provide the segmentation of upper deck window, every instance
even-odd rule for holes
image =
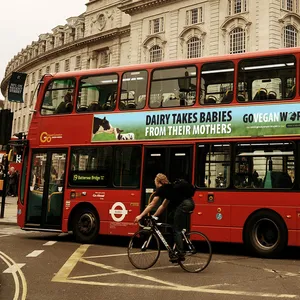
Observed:
[[[233,97],[234,70],[234,64],[230,61],[225,62],[221,62],[209,63],[203,65],[201,71],[201,94],[200,98],[201,104],[218,104],[229,103],[232,101]]]
[[[148,75],[147,71],[135,71],[131,72],[127,72],[123,74],[122,79],[122,89],[120,99],[119,107],[121,110],[142,109],[144,108],[146,100],[146,95]]]
[[[289,56],[273,57],[265,57],[243,60],[239,63],[238,86],[238,101],[242,102],[247,101],[269,101],[279,99],[291,99],[295,97],[296,58],[290,54]]]
[[[196,95],[196,88],[197,70],[195,66],[187,66],[187,67],[156,70],[153,73],[151,85],[150,106],[151,108],[168,107],[191,106],[195,103]]]
[[[118,74],[107,74],[109,75],[92,76],[81,79],[79,89],[79,94],[77,106],[77,112],[95,112],[107,110],[114,110],[116,103],[116,98],[118,86]]]
[[[67,79],[57,79],[52,81],[48,86],[46,92],[44,96],[42,105],[41,110],[41,115],[64,114],[71,113],[73,109],[73,101],[75,84],[75,80],[69,78]]]

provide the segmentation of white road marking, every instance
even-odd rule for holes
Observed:
[[[11,236],[7,234],[5,235],[0,235],[0,238],[9,236]]]
[[[13,300],[17,300],[19,297],[20,289],[20,285],[18,277],[16,273],[12,273],[13,279],[14,277],[15,287],[15,291]],[[0,257],[7,265],[8,267],[12,267],[12,265],[9,261],[9,260],[4,257],[6,256],[1,255],[2,252],[0,252]]]
[[[22,295],[21,300],[26,300],[27,292],[27,283],[24,274],[16,262],[7,255],[4,253],[0,251],[0,258],[4,261],[6,261],[6,264],[10,267],[12,267],[14,264],[16,267],[17,271],[12,273],[16,286],[16,288],[14,300],[17,300],[19,297],[19,289],[20,291],[19,280],[17,274],[20,276],[22,284]],[[18,288],[18,293],[17,291]],[[16,296],[17,294],[17,298]]]
[[[119,269],[111,266],[98,263],[92,261],[88,261],[84,255],[89,247],[89,245],[81,245],[70,257],[59,271],[52,279],[53,282],[61,282],[68,283],[110,287],[133,288],[160,290],[179,291],[226,295],[242,296],[272,298],[296,299],[300,299],[299,295],[287,294],[280,294],[260,292],[254,292],[218,289],[214,288],[220,285],[201,286],[197,287],[187,286],[161,280],[142,274],[138,270],[134,271]],[[118,282],[114,283],[77,280],[74,278],[81,279],[92,277],[98,277],[112,275],[115,274],[124,274],[136,277],[153,282],[162,284],[164,285],[150,284],[124,284],[124,282]],[[82,276],[69,277],[69,276],[79,261],[91,265],[100,267],[102,269],[108,270],[114,272]],[[116,254],[97,256],[91,256],[88,258],[93,258],[119,256],[124,256],[128,254],[121,253],[123,254]],[[225,286],[230,284],[223,284],[220,286]]]
[[[46,243],[42,245],[45,246],[51,246],[55,244],[56,243],[58,242],[56,241],[49,241]]]
[[[2,272],[5,273],[13,273],[18,272],[18,270],[22,268],[22,267],[26,265],[23,263],[21,264],[15,264],[11,266]]]
[[[40,255],[40,254],[44,252],[44,250],[34,250],[34,251],[27,255],[26,257],[36,257]]]

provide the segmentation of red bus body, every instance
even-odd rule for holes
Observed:
[[[292,246],[300,246],[300,177],[297,162],[300,157],[298,149],[299,134],[281,134],[254,136],[245,135],[237,136],[229,134],[221,136],[182,138],[156,138],[129,140],[122,140],[99,142],[92,141],[92,129],[95,115],[111,118],[127,118],[138,119],[137,115],[143,113],[147,114],[175,112],[182,114],[188,109],[189,113],[212,112],[218,109],[230,111],[241,109],[245,115],[254,107],[258,112],[267,106],[269,111],[280,106],[284,109],[290,105],[299,105],[299,77],[300,48],[288,49],[214,57],[209,57],[196,59],[92,70],[78,71],[44,76],[38,92],[37,101],[28,135],[27,158],[21,171],[27,173],[23,178],[23,188],[21,180],[18,207],[18,224],[21,228],[29,230],[54,230],[65,232],[72,230],[75,209],[80,206],[96,210],[99,224],[99,234],[121,236],[130,236],[138,229],[133,220],[143,209],[147,201],[145,197],[145,183],[146,149],[165,149],[166,153],[171,153],[173,148],[180,149],[189,149],[191,165],[190,174],[192,182],[196,184],[197,190],[194,198],[196,207],[191,219],[191,229],[204,232],[211,241],[241,243],[245,240],[245,235],[252,234],[246,231],[248,219],[255,214],[270,212],[280,218],[280,224],[274,222],[280,235],[286,232],[286,244]],[[233,181],[225,188],[203,188],[196,183],[197,173],[196,166],[200,164],[199,145],[209,143],[209,145],[228,144],[233,148],[252,143],[272,143],[275,141],[284,145],[292,142],[296,145],[294,164],[295,178],[291,189],[246,188],[235,188]],[[138,187],[100,188],[84,186],[80,187],[72,186],[69,181],[71,169],[71,147],[113,147],[120,144],[124,146],[129,145],[139,145],[141,149],[141,164]],[[241,61],[266,57],[284,57],[292,55],[295,59],[295,95],[290,99],[278,99],[274,101],[238,101],[237,96],[238,69]],[[31,176],[31,169],[34,153],[44,153],[51,150],[58,153],[65,151],[66,158],[63,191],[63,201],[61,205],[61,222],[55,226],[49,226],[39,221],[33,224],[26,219]],[[183,107],[149,108],[150,88],[153,72],[158,69],[178,68],[193,65],[197,70],[195,103],[191,106]],[[79,113],[75,110],[79,96],[79,81],[89,76],[98,76],[107,74],[118,74],[119,78],[118,85],[117,102],[115,110]],[[200,103],[201,73],[203,65],[219,62],[232,62],[234,66],[233,98],[225,104],[205,105]],[[142,70],[148,71],[146,100],[145,107],[139,110],[121,110],[119,105],[122,73]],[[74,89],[73,106],[72,113],[41,115],[41,108],[46,91],[51,81],[70,78],[76,82]],[[47,194],[48,198],[39,205],[48,207],[41,210],[42,219],[49,214],[49,199],[51,195]],[[267,256],[275,253],[271,247],[264,249],[263,246],[255,253]],[[273,224],[262,223],[268,214],[256,223],[267,227]],[[228,161],[227,166],[231,168],[230,175],[237,164]],[[258,237],[261,227],[257,226],[255,230]],[[227,163],[220,163],[218,167],[224,167]],[[271,79],[271,84],[276,85],[276,80]],[[180,150],[173,154],[178,158]],[[44,192],[41,188],[40,198]],[[288,161],[283,157],[282,161]],[[49,157],[45,154],[44,159]],[[149,189],[148,194],[153,191]]]

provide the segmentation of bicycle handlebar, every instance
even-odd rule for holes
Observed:
[[[158,223],[156,222],[159,218],[155,216],[151,215],[152,216],[146,216],[141,219],[148,220],[149,220],[153,223],[158,226],[171,227],[172,229],[172,225],[165,223]],[[152,224],[151,224],[147,226],[146,224],[146,226],[142,224],[139,222],[138,221],[139,226],[143,228],[147,227],[151,227]]]

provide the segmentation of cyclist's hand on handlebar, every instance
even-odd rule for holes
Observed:
[[[157,221],[158,219],[158,217],[153,215],[151,216],[152,218],[153,219]]]
[[[143,218],[139,215],[135,218],[134,223],[137,223]]]

